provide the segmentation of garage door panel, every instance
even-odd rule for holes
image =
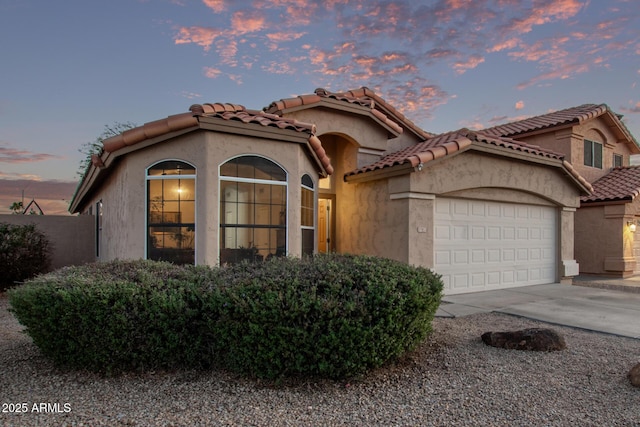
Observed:
[[[445,283],[445,293],[451,294],[555,282],[556,260],[556,210],[551,207],[513,204],[485,201],[439,198],[436,200],[435,237],[435,271],[442,275]]]

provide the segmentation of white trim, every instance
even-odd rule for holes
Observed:
[[[285,186],[288,184],[287,181],[279,181],[259,179],[247,178],[238,178],[226,176],[219,176],[220,181],[240,182],[247,183],[267,184],[272,185],[280,185]]]
[[[566,207],[562,207],[562,211],[565,212],[576,212],[577,210],[577,208]]]
[[[317,250],[317,243],[316,239],[317,235],[316,231],[317,225],[317,195],[316,184],[313,179],[311,175],[307,173],[303,173],[301,177],[301,196],[302,194],[302,190],[307,190],[312,192],[313,196],[313,201],[312,212],[313,210],[312,226],[308,226],[302,225],[302,218],[300,218],[300,230],[313,230],[313,241],[312,254],[315,254]],[[310,187],[302,183],[303,176],[308,176],[312,183],[313,187]],[[300,213],[302,206],[302,196],[300,202]],[[302,251],[302,243],[300,249],[301,255],[305,255]],[[301,233],[301,241],[302,239],[302,231]]]
[[[396,193],[390,194],[390,200],[410,199],[433,200],[437,197],[433,194],[422,193],[410,192],[404,192],[400,193]]]

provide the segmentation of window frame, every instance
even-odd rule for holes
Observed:
[[[619,167],[623,167],[624,165],[624,157],[622,154],[614,153],[613,154],[613,162],[612,164],[613,168]],[[617,163],[616,165],[618,158],[619,160],[619,166]]]
[[[282,165],[270,158],[265,156],[253,153],[248,153],[229,158],[222,162],[218,166],[218,248],[218,259],[221,264],[227,261],[223,254],[223,249],[234,249],[239,250],[242,248],[226,248],[222,242],[223,231],[229,228],[255,230],[255,229],[284,230],[284,253],[278,254],[278,249],[276,246],[276,253],[272,255],[269,249],[269,254],[263,256],[259,255],[264,259],[273,255],[277,256],[281,255],[286,256],[289,252],[289,209],[290,205],[289,194],[289,173]],[[223,183],[230,182],[260,185],[271,185],[284,187],[284,195],[285,217],[283,226],[279,227],[272,224],[261,224],[255,222],[255,217],[253,223],[241,225],[236,222],[236,226],[224,224],[223,207]],[[283,174],[284,180],[272,179],[252,178],[224,175],[222,171],[227,164],[242,158],[253,158],[265,160],[278,168]],[[254,260],[259,254],[260,249],[254,243],[254,247],[244,248],[253,251]],[[261,205],[261,203],[255,203],[255,196],[252,205]],[[273,206],[271,195],[269,206]]]
[[[316,217],[317,209],[315,183],[309,174],[304,174],[301,178],[301,200],[300,204],[301,218],[300,222],[301,230],[301,256],[312,255],[316,252]],[[306,252],[304,243],[305,239],[305,232],[310,230],[313,235],[312,241],[313,240],[310,253]],[[305,198],[303,197],[304,191],[311,191],[312,205],[313,206],[309,207],[303,204]],[[312,213],[311,220],[311,225],[304,225],[304,221],[305,217],[304,213],[304,209],[311,209]],[[304,184],[306,177],[311,184],[311,186]]]
[[[197,192],[197,167],[190,162],[182,159],[168,158],[154,162],[145,169],[145,238],[144,251],[145,259],[150,259],[149,254],[150,225],[149,221],[150,217],[149,182],[157,180],[173,180],[177,179],[182,180],[193,179],[193,184],[194,192],[193,196],[194,212],[194,223],[185,223],[181,222],[174,225],[177,227],[182,227],[182,224],[193,224],[194,241],[193,242],[193,264],[197,265],[197,244],[198,236],[197,232],[198,216],[197,201],[198,197]],[[150,170],[162,163],[167,162],[175,162],[187,165],[194,170],[194,174],[176,175],[149,175]]]
[[[585,166],[591,167],[599,169],[603,169],[604,145],[603,143],[591,140],[584,139],[584,149],[583,162]],[[597,153],[596,148],[599,147],[599,159],[596,155]]]

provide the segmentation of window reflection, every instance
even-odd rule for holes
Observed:
[[[258,261],[267,259],[273,256],[281,256],[286,255],[287,190],[286,173],[282,168],[270,160],[256,156],[244,156],[228,161],[220,167],[221,178],[220,189],[220,264],[239,262],[243,260]]]
[[[148,169],[147,178],[147,222],[148,230],[147,255],[148,259],[167,261],[179,264],[195,264],[195,168],[187,163],[178,161],[166,161],[157,164]]]

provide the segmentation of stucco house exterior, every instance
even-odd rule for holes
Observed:
[[[640,273],[640,237],[635,231],[640,219],[640,201],[636,199],[640,192],[640,169],[636,166],[630,166],[630,156],[640,154],[639,144],[621,120],[622,116],[615,113],[605,104],[587,104],[483,130],[486,134],[514,138],[520,141],[541,146],[564,154],[566,160],[570,162],[578,173],[590,182],[593,188],[592,194],[582,196],[580,206],[575,216],[575,254],[581,273],[625,277]]]
[[[71,203],[70,212],[96,216],[96,259],[103,260],[118,258],[144,258],[213,265],[248,258],[260,260],[282,255],[298,256],[329,251],[378,255],[433,269],[444,277],[445,293],[452,294],[544,283],[569,282],[579,271],[574,250],[574,222],[583,197],[591,196],[593,188],[562,150],[487,132],[464,129],[436,136],[422,130],[369,88],[362,88],[337,94],[319,88],[312,94],[279,100],[259,112],[235,104],[205,104],[192,106],[188,112],[151,122],[104,141],[104,152],[95,156]]]

